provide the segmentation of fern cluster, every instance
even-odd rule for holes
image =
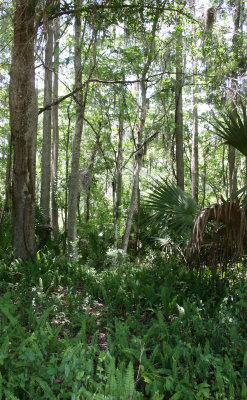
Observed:
[[[0,389],[0,399],[32,399],[139,400],[146,399],[161,400],[165,398],[174,400],[229,399],[247,399],[247,340],[246,333],[247,311],[247,287],[245,279],[241,277],[241,266],[238,266],[238,277],[228,281],[228,286],[205,271],[203,276],[174,263],[167,264],[159,257],[143,265],[127,264],[117,270],[109,269],[98,272],[86,265],[70,264],[64,259],[52,259],[51,253],[41,254],[37,263],[15,261],[10,264],[0,263]]]

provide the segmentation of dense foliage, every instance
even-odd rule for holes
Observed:
[[[1,261],[0,270],[1,313],[0,330],[0,399],[109,399],[115,400],[146,399],[243,399],[247,399],[247,341],[246,334],[247,312],[246,283],[242,266],[238,265],[234,274],[225,282],[205,271],[201,274],[187,270],[174,259],[165,262],[161,256],[147,258],[143,265],[128,263],[121,269],[105,269],[101,271],[79,263],[71,265],[62,257],[54,257],[49,252],[40,254],[37,263],[17,261],[7,262]]]
[[[0,334],[0,400],[95,400],[204,400],[247,400],[247,285],[246,281],[247,207],[246,185],[247,173],[246,54],[246,3],[241,0],[215,0],[210,3],[200,1],[140,0],[0,0]]]

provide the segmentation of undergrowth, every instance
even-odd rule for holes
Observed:
[[[205,271],[201,275],[171,261],[167,264],[160,256],[141,265],[127,264],[118,269],[97,270],[79,263],[70,264],[64,257],[54,257],[48,252],[38,256],[37,263],[30,262],[0,260],[0,399],[45,399],[128,400],[149,399],[158,400],[247,399],[247,338],[246,334],[247,312],[247,283],[243,276],[230,278],[225,282]]]

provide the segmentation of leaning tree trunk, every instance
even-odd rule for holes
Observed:
[[[44,111],[43,122],[43,136],[42,151],[41,174],[41,198],[40,203],[43,213],[44,218],[43,223],[48,224],[50,220],[50,196],[51,174],[51,109],[47,109],[49,110]],[[44,107],[52,103],[52,68],[53,46],[53,34],[52,23],[47,21],[44,25],[46,39],[47,39],[45,51],[45,69],[44,92]]]
[[[182,26],[181,18],[179,15],[177,18],[176,57],[176,76],[175,99],[175,128],[176,150],[176,165],[177,181],[177,185],[184,191],[184,167],[183,144],[183,101],[182,97],[183,87],[183,49]]]
[[[12,222],[13,248],[15,255],[27,259],[35,256],[36,251],[35,240],[35,181],[36,159],[37,124],[38,116],[38,108],[35,87],[34,56],[34,41],[35,33],[34,24],[35,10],[38,0],[17,0],[15,5],[14,26],[14,39],[12,61],[10,76],[10,118],[11,132],[14,152],[13,167],[12,208]]]
[[[52,221],[53,233],[55,237],[59,231],[58,224],[58,212],[57,191],[58,169],[58,161],[59,139],[58,111],[58,105],[52,107],[52,118],[53,132],[52,155],[52,173],[51,177],[52,185]],[[60,26],[59,19],[57,19],[54,24],[54,70],[53,93],[53,99],[55,102],[58,98],[58,84],[59,62],[59,46],[60,30]]]

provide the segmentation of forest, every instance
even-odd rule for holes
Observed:
[[[247,221],[247,6],[243,0],[0,0],[0,342],[0,400],[145,400],[234,400],[247,399]]]

